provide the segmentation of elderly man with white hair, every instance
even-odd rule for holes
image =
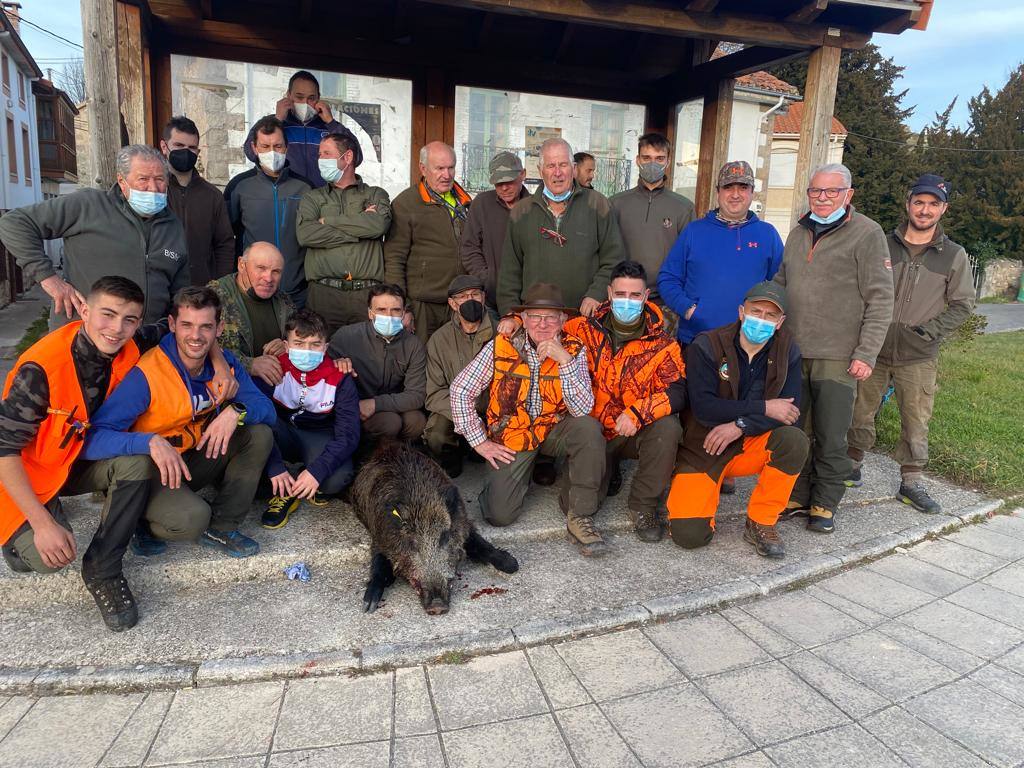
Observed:
[[[526,288],[538,282],[554,283],[561,288],[566,303],[588,317],[606,297],[612,267],[625,258],[623,243],[616,218],[608,200],[600,194],[575,182],[572,147],[563,139],[548,139],[541,145],[539,168],[543,181],[537,192],[517,203],[511,212],[497,283],[497,303],[499,312],[504,314],[522,302]],[[501,330],[506,333],[516,321],[506,319]]]
[[[416,335],[425,344],[432,333],[452,319],[448,302],[448,287],[453,278],[464,273],[459,253],[459,244],[466,221],[471,198],[455,180],[456,155],[451,146],[435,140],[421,148],[419,156],[420,181],[402,192],[393,200],[391,225],[384,246],[385,282],[399,286],[408,298],[415,324]]]
[[[101,277],[113,274],[128,278],[142,287],[145,297],[143,323],[154,323],[167,317],[174,292],[190,284],[186,240],[181,222],[167,206],[167,163],[160,151],[152,147],[136,144],[120,148],[116,160],[117,181],[109,190],[87,189],[14,210],[0,218],[0,240],[15,257],[27,281],[40,283],[53,300],[51,329],[69,321],[81,307],[91,286]],[[64,238],[64,277],[60,276],[44,248],[45,240]]]
[[[847,433],[851,424],[858,383],[870,377],[893,315],[894,289],[889,251],[883,231],[876,222],[855,211],[851,204],[854,193],[850,171],[842,164],[826,164],[813,171],[807,191],[810,211],[801,218],[786,240],[782,264],[773,280],[787,288],[787,326],[803,354],[801,408],[804,428],[811,440],[811,451],[786,508],[792,513],[808,510],[808,529],[828,534],[834,530],[834,515],[843,496],[852,465],[847,453]]]

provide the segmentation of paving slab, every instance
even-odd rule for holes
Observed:
[[[755,752],[739,757],[714,764],[712,768],[774,768],[774,765],[763,752]]]
[[[996,663],[1001,666],[1015,671],[1024,676],[1024,644],[1012,650],[1005,655],[997,659]]]
[[[910,556],[972,579],[981,578],[1008,564],[1008,560],[983,553],[978,550],[962,545],[948,539],[941,539],[933,541],[926,541],[909,548],[908,552]]]
[[[886,576],[867,570],[849,571],[821,581],[816,586],[845,598],[886,616],[893,617],[924,605],[934,599],[931,594],[901,583]]]
[[[1000,766],[1015,766],[1024,760],[1024,730],[1020,727],[1024,719],[1024,709],[974,682],[960,680],[907,702],[903,707],[948,737],[952,738],[990,762]]]
[[[795,592],[744,606],[744,610],[766,625],[803,647],[807,648],[834,641],[864,629],[864,624],[839,610],[803,592]]]
[[[1004,535],[988,528],[986,523],[952,533],[946,537],[950,541],[1009,561],[1013,561],[1024,558],[1024,538]]]
[[[891,579],[937,597],[943,597],[972,583],[970,579],[966,577],[903,553],[897,553],[868,564],[867,569],[883,575]]]
[[[799,591],[837,609],[860,622],[868,627],[876,626],[886,620],[886,616],[840,595],[822,588],[819,584],[812,584]]]
[[[987,764],[976,756],[899,707],[891,707],[864,720],[861,724],[864,728],[902,758],[912,768],[934,768],[938,766],[945,768],[984,768]]]
[[[392,673],[386,672],[366,676],[325,678],[289,682],[274,736],[274,749],[280,751],[304,749],[387,739],[391,737],[393,690]]]
[[[749,613],[738,607],[730,607],[718,613],[772,656],[776,658],[781,658],[801,650],[798,645],[756,619]]]
[[[390,745],[387,741],[357,744],[320,749],[278,753],[271,755],[269,763],[270,768],[387,768],[389,764]]]
[[[985,664],[985,660],[935,637],[897,620],[884,623],[876,627],[877,631],[960,674],[965,674],[976,669]]]
[[[631,630],[556,645],[555,649],[594,699],[598,702],[655,689],[681,682],[685,679],[661,652],[639,631]]]
[[[414,737],[402,738],[395,740],[393,758],[391,765],[403,768],[446,768],[446,766],[438,735],[425,735]]]
[[[899,621],[984,659],[992,659],[1006,652],[1024,639],[1024,632],[1008,625],[942,599],[902,616]]]
[[[715,613],[670,622],[646,628],[644,633],[667,657],[688,676],[692,678],[715,674],[733,669],[771,660],[771,656],[723,617]]]
[[[1014,563],[999,570],[982,580],[983,583],[987,584],[1020,597],[1024,597],[1024,564],[1020,563]]]
[[[1024,540],[1024,510],[1014,510],[1004,514],[995,515],[986,522],[986,528],[994,532]]]
[[[548,713],[548,706],[524,652],[517,651],[472,659],[464,664],[452,664],[432,666],[427,670],[432,692],[442,730],[450,730],[493,722]]]
[[[165,691],[154,691],[145,695],[144,699],[133,713],[114,742],[110,747],[99,764],[101,768],[134,768],[142,764],[154,740],[167,713],[174,695]]]
[[[829,731],[808,736],[767,748],[766,753],[779,768],[905,768],[902,762],[878,740],[858,725],[852,724]]]
[[[434,733],[437,729],[437,723],[434,714],[424,668],[420,666],[396,669],[394,678],[395,694],[395,735],[401,737]]]
[[[981,668],[970,675],[968,679],[983,686],[1020,706],[1024,706],[1024,676],[995,664],[991,664]]]
[[[516,720],[482,725],[443,734],[442,738],[451,768],[567,768],[574,764],[551,714]]]
[[[976,583],[946,597],[946,600],[980,614],[1017,628],[1024,629],[1024,596],[1016,595],[985,583]]]
[[[527,650],[527,656],[531,666],[552,708],[557,710],[589,704],[593,701],[582,685],[554,648],[546,645],[532,647]]]
[[[686,768],[723,760],[752,750],[755,745],[739,730],[691,683],[629,697],[606,703],[601,708],[646,768]]]
[[[779,662],[769,663],[723,673],[702,679],[697,684],[716,706],[756,744],[761,746],[785,740],[848,722],[849,718],[805,682]]]
[[[570,750],[577,764],[591,768],[643,768],[635,755],[616,732],[608,720],[596,705],[588,705],[558,712],[556,718],[568,743]]]
[[[889,706],[889,700],[811,652],[801,652],[788,656],[781,662],[851,718],[858,719]]]
[[[0,740],[3,740],[7,735],[19,722],[32,707],[35,703],[36,699],[29,697],[7,697],[2,705],[0,705]]]

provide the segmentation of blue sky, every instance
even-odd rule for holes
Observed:
[[[1008,75],[1024,58],[1024,4],[1011,0],[936,0],[928,30],[923,33],[910,30],[900,35],[876,35],[874,39],[884,53],[906,68],[901,87],[910,90],[903,104],[918,107],[909,122],[915,130],[924,126],[956,96],[960,95],[953,122],[965,126],[967,118],[966,101],[987,84],[993,91],[1005,84]],[[21,0],[23,17],[53,32],[76,42],[81,42],[80,0]],[[61,59],[80,56],[80,50],[52,38],[25,25],[22,36],[44,72],[49,65],[59,72],[62,66]]]

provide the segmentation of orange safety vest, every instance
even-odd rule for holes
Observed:
[[[142,356],[137,366],[146,378],[150,392],[150,404],[131,427],[131,431],[156,434],[164,437],[180,454],[193,448],[200,440],[205,429],[220,410],[214,403],[200,411],[194,411],[191,388],[183,378],[181,370],[174,364],[160,346],[151,349]]]
[[[549,357],[540,364],[538,385],[542,404],[541,413],[535,418],[530,417],[526,406],[531,384],[531,373],[527,362],[506,336],[498,334],[494,341],[494,370],[486,416],[488,434],[491,439],[514,451],[535,450],[542,444],[549,430],[561,421],[567,411],[563,396],[558,363]],[[574,337],[563,334],[562,345],[574,358],[582,347],[580,341]]]
[[[86,432],[90,425],[84,397],[71,351],[75,337],[82,325],[81,320],[67,324],[42,338],[19,357],[4,386],[3,397],[7,397],[19,368],[29,362],[39,365],[46,373],[49,392],[49,405],[46,418],[40,423],[36,436],[21,450],[21,460],[33,490],[41,504],[46,504],[57,495],[69,476],[72,465],[82,450]],[[0,484],[0,542],[6,542],[27,519]],[[119,384],[139,359],[139,350],[130,339],[113,360],[106,396]]]

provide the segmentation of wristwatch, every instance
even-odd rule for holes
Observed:
[[[237,421],[237,426],[244,426],[247,413],[245,406],[237,402],[230,403],[231,408],[235,411],[238,416]]]
[[[738,417],[734,422],[737,427],[744,433],[748,425],[744,417]]]

